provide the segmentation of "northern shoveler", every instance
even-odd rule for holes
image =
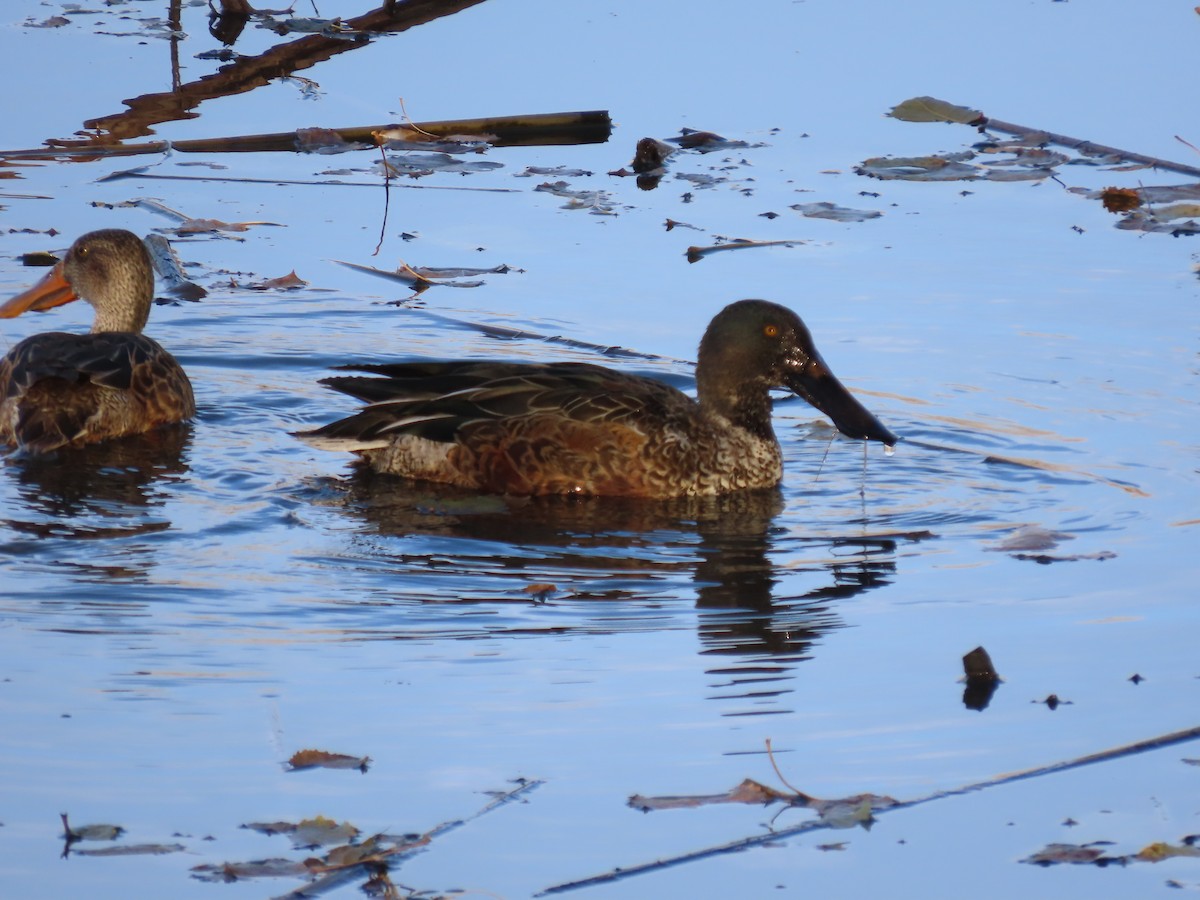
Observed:
[[[74,242],[67,254],[38,284],[0,306],[0,318],[12,318],[30,309],[45,310],[83,297],[96,310],[90,334],[46,332],[22,340],[0,362],[0,444],[16,445],[24,451],[37,453],[141,433],[188,419],[196,413],[192,387],[180,364],[155,341],[141,334],[153,302],[154,276],[149,255],[139,237],[128,231],[111,229],[89,232]]]
[[[804,323],[792,310],[763,300],[744,300],[729,305],[712,320],[700,345],[696,374],[698,401],[660,381],[585,363],[534,364],[478,361],[350,365],[339,368],[383,377],[335,376],[321,382],[368,403],[359,413],[297,436],[318,447],[354,451],[376,472],[492,492],[523,495],[574,494],[664,497],[713,494],[775,486],[782,478],[782,454],[772,428],[770,388],[789,388],[830,418],[846,436],[894,445],[897,438],[851,395],[823,362]]]

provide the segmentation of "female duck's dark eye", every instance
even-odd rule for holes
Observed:
[[[778,337],[780,330],[778,326],[774,324],[768,324],[764,326],[763,331],[764,335],[769,338],[773,338]]]

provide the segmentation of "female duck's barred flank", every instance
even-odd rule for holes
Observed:
[[[831,418],[838,429],[851,437],[893,445],[897,439],[844,388],[821,359],[803,322],[787,308],[759,299],[733,302],[714,318],[701,341],[697,369],[697,401],[657,380],[584,363],[529,364],[475,361],[344,366],[345,370],[369,374],[328,377],[323,383],[368,403],[359,413],[298,436],[316,446],[357,452],[374,471],[486,491],[524,495],[579,494],[661,497],[713,494],[777,485],[782,476],[782,455],[771,425],[771,388],[789,388]]]

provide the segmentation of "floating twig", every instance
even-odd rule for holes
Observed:
[[[1095,764],[1164,748],[1200,738],[1200,726],[1182,730],[1071,759],[1016,772],[952,789],[938,791],[913,799],[878,808],[872,812],[880,815],[895,810],[913,807],[934,801]],[[812,831],[834,827],[835,821],[819,818],[806,821],[790,828],[781,829],[631,866],[622,866],[601,874],[548,887],[534,896],[545,896],[611,882],[677,865],[753,848]]]
[[[1040,144],[1053,144],[1070,149],[1084,156],[1097,157],[1116,157],[1129,162],[1200,178],[1200,167],[1170,161],[1044,130],[1007,122],[990,117],[977,110],[953,104],[933,97],[924,96],[909,99],[891,109],[889,115],[900,120],[914,122],[940,122],[969,125],[983,131],[1000,131]]]

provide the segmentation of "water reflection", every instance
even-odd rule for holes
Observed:
[[[152,134],[154,125],[197,117],[196,108],[207,100],[244,93],[265,86],[275,80],[312,67],[339,54],[367,45],[372,35],[397,33],[477,5],[484,0],[438,0],[434,2],[405,3],[385,2],[376,9],[341,21],[338,35],[310,34],[272,48],[258,56],[238,58],[215,73],[185,84],[180,78],[178,45],[182,35],[178,2],[171,4],[170,19],[173,35],[171,39],[172,91],[160,93],[148,93],[126,101],[128,111],[87,120],[83,125],[91,134],[84,140],[50,142],[56,147],[73,147],[117,143],[130,138]],[[230,45],[240,36],[245,20],[233,14],[225,16],[216,15],[210,23],[210,34]]]
[[[891,581],[895,574],[896,534],[798,538],[775,524],[786,504],[779,488],[725,496],[654,501],[625,498],[500,498],[420,485],[358,469],[341,485],[347,510],[369,524],[369,533],[395,539],[366,553],[390,571],[387,581],[396,587],[391,603],[459,608],[444,621],[448,630],[462,634],[464,604],[508,602],[531,610],[547,598],[556,608],[569,607],[574,619],[566,615],[517,617],[509,631],[538,631],[552,617],[555,631],[605,632],[670,627],[669,620],[685,619],[697,630],[702,654],[722,659],[709,673],[721,676],[722,698],[777,695],[762,683],[790,678],[796,663],[810,657],[819,638],[842,625],[836,604]],[[783,568],[773,557],[799,546],[807,562]],[[814,582],[811,588],[781,597],[780,584],[794,585],[800,579]],[[696,614],[688,618],[680,603],[694,596]],[[481,626],[494,634],[501,624],[491,615]],[[496,587],[506,579],[512,587],[505,597]],[[401,632],[414,629],[412,620],[398,625]]]
[[[45,456],[8,456],[3,463],[16,482],[19,507],[8,508],[3,523],[15,531],[38,538],[101,538],[133,536],[168,530],[172,523],[162,514],[166,496],[162,484],[178,479],[189,471],[188,452],[192,437],[191,425],[157,430],[144,435],[78,448],[70,448]]]

